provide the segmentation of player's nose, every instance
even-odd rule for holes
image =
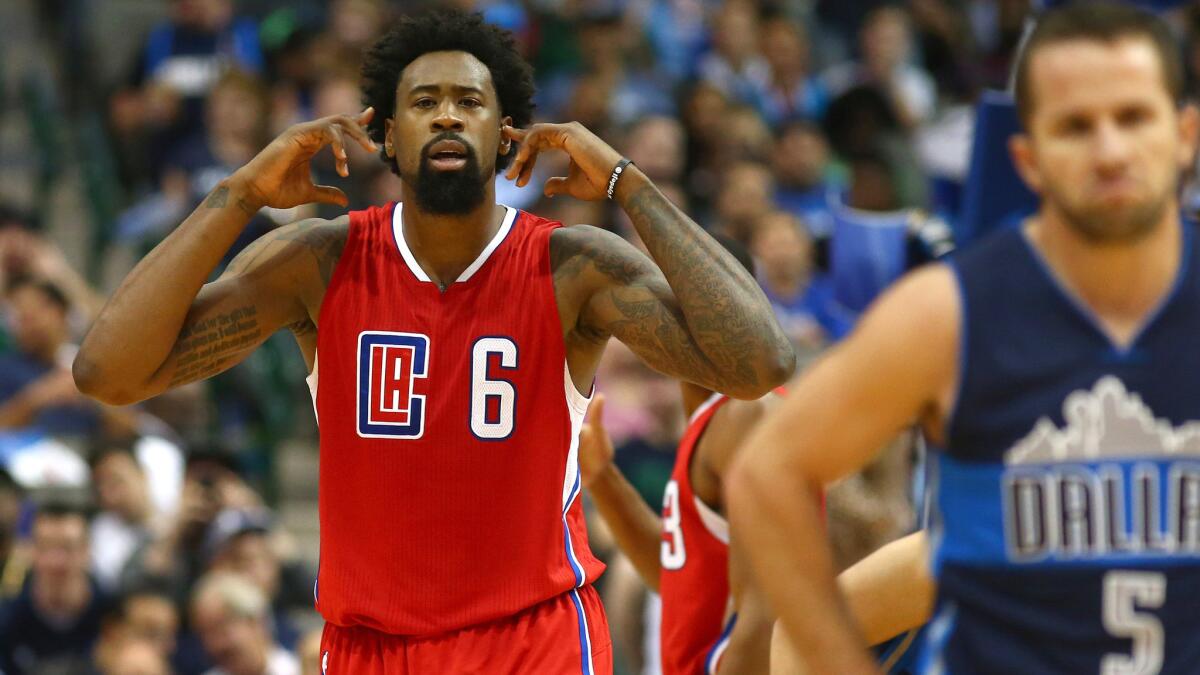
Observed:
[[[453,131],[460,132],[464,129],[464,123],[461,117],[457,113],[456,108],[451,104],[447,102],[443,102],[439,107],[437,112],[432,121],[432,127],[435,132]]]

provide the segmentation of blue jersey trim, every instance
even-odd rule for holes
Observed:
[[[715,675],[719,660],[722,653],[730,638],[731,633],[735,626],[738,614],[734,611],[729,618],[719,637],[710,649],[705,660],[704,672],[708,675]]]
[[[581,651],[581,673],[584,675],[594,675],[594,673],[591,650],[591,644],[586,615],[577,589],[572,589],[569,594],[576,610]]]
[[[566,504],[563,510],[562,519],[564,534],[565,550],[569,564],[575,576],[576,582],[576,588],[581,587],[584,583],[586,579],[585,571],[579,562],[574,551],[569,528],[566,517],[568,511],[581,490],[581,476],[577,473],[576,479]]]

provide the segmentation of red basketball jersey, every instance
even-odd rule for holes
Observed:
[[[690,483],[689,467],[699,440],[717,410],[729,400],[726,396],[716,394],[694,411],[679,446],[673,472],[665,490],[662,517],[660,596],[663,603],[660,632],[663,675],[692,675],[714,672],[732,624],[726,617],[730,599],[728,573],[728,526],[724,518],[697,498]]]
[[[494,238],[457,281],[442,291],[424,274],[404,241],[400,203],[351,213],[348,238],[321,307],[313,388],[320,432],[320,496],[321,556],[315,596],[324,619],[339,626],[361,625],[396,635],[429,635],[505,617],[597,579],[604,567],[589,550],[580,500],[577,436],[589,399],[576,390],[568,372],[549,259],[549,237],[561,225],[511,208]]]

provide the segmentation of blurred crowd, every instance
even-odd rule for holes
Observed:
[[[17,0],[0,12],[7,43],[0,59],[0,168],[30,177],[0,194],[0,673],[198,674],[275,675],[317,672],[318,620],[311,610],[315,541],[279,525],[296,492],[280,467],[284,452],[315,453],[315,429],[302,361],[288,336],[278,334],[245,363],[218,377],[122,410],[101,406],[78,394],[68,373],[75,346],[116,280],[178,224],[210,190],[291,123],[360,109],[359,56],[396,15],[432,4],[416,0]],[[969,164],[975,105],[984,90],[1003,89],[1031,6],[1030,0],[448,0],[514,32],[537,74],[537,119],[581,122],[628,156],[674,201],[707,229],[733,237],[753,252],[759,280],[805,364],[844,335],[867,303],[904,269],[949,250]],[[619,464],[651,505],[658,505],[683,422],[678,389],[614,343],[598,374]],[[837,537],[843,565],[914,525],[906,473],[914,446],[902,438],[885,457],[906,479],[855,477],[830,504],[830,518],[851,523]],[[599,528],[593,540],[611,564],[604,588],[622,672],[653,672],[653,604]],[[632,225],[612,204],[544,199],[541,182],[565,167],[543,160],[529,188],[498,180],[498,201],[565,222],[597,224],[637,241]],[[397,198],[399,180],[376,158],[352,146],[349,179],[338,178],[328,152],[314,160],[318,182],[339,185],[355,209]],[[258,214],[229,255],[265,232],[302,217],[339,215],[334,208],[310,206]],[[1200,59],[1200,9],[1182,9],[1172,16],[1195,83]],[[14,157],[13,134],[23,139],[30,156]]]

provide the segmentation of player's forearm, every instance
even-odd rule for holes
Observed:
[[[667,199],[640,170],[630,166],[618,182],[614,197],[629,216],[655,262],[661,270],[679,303],[688,329],[705,358],[712,365],[718,389],[724,393],[747,399],[759,398],[791,376],[795,367],[795,354],[759,285],[737,260],[690,218]]]
[[[798,653],[813,672],[854,674],[876,672],[836,591],[832,556],[821,521],[816,485],[798,485],[778,467],[766,462],[739,461],[734,468],[728,496],[732,527],[742,541],[757,582],[794,642]],[[754,460],[763,459],[763,453],[755,453]]]
[[[73,365],[73,374],[80,391],[111,404],[130,403],[143,383],[149,381],[171,352],[193,301],[212,272],[259,207],[235,176],[220,184],[188,218],[135,266],[100,312],[85,338]]]
[[[588,488],[593,503],[613,534],[618,546],[630,560],[647,586],[653,590],[658,591],[661,570],[660,561],[660,552],[662,537],[662,527],[660,518],[645,502],[615,465],[611,464],[588,484]]]
[[[773,622],[756,620],[752,617],[743,617],[739,615],[738,621],[730,635],[729,643],[720,660],[717,671],[718,675],[760,675],[769,671],[770,663],[771,641]]]
[[[928,550],[925,532],[921,531],[890,543],[839,575],[838,584],[848,606],[868,644],[878,644],[928,621],[932,612],[935,588],[927,563]]]
[[[37,404],[33,401],[26,387],[0,406],[0,429],[10,429],[28,426],[34,421],[39,408]]]

